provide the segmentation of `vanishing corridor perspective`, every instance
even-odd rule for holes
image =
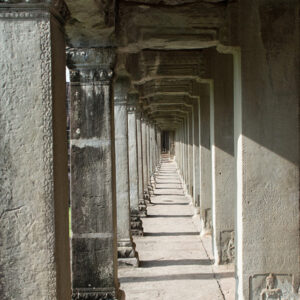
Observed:
[[[224,300],[300,300],[299,103],[299,55],[300,21],[299,0],[0,0],[0,300],[174,300],[179,299]]]
[[[211,239],[209,235],[200,236],[197,221],[197,215],[192,206],[189,197],[184,193],[182,180],[179,176],[176,163],[165,158],[158,173],[154,193],[148,208],[148,217],[143,219],[144,231],[144,236],[133,238],[139,251],[140,268],[120,268],[119,273],[121,287],[125,292],[127,298],[132,300],[147,299],[178,300],[183,299],[204,299],[209,300],[218,299],[227,300],[234,299],[234,269],[232,264],[221,266],[214,266],[211,248]]]

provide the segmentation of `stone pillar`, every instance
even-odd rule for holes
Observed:
[[[148,118],[146,125],[146,131],[147,147],[146,152],[147,150],[147,164],[148,176],[147,187],[149,194],[149,196],[151,196],[153,191],[152,188],[151,184],[152,166],[151,147],[151,128],[150,130],[151,124],[151,122]]]
[[[188,184],[189,180],[189,165],[190,167],[189,160],[189,149],[188,145],[189,141],[189,125],[188,127],[189,122],[188,118],[188,114],[187,113],[184,124],[184,167],[183,171],[184,173],[185,187],[185,191],[188,195],[189,188]]]
[[[240,12],[241,28],[241,54],[237,51],[234,58],[235,96],[235,136],[237,168],[237,231],[236,235],[237,255],[237,299],[279,298],[297,299],[296,293],[299,287],[299,255],[300,251],[299,230],[299,1],[254,1],[247,0],[241,3]]]
[[[139,213],[141,217],[143,217],[147,216],[147,208],[145,203],[144,194],[144,182],[143,165],[142,144],[142,129],[141,114],[141,110],[139,106],[136,112],[136,116],[137,136],[137,147],[138,175],[138,189],[139,209]]]
[[[200,153],[199,149],[200,139],[200,100],[195,100],[193,104],[194,120],[194,128],[193,149],[193,196],[195,209],[195,213],[196,215],[200,213],[200,170]]]
[[[140,218],[139,201],[139,191],[138,193],[139,185],[139,180],[143,181],[141,176],[141,178],[138,177],[138,156],[137,149],[138,151],[137,142],[137,132],[136,109],[139,97],[138,93],[130,93],[128,96],[128,104],[127,108],[128,112],[128,151],[129,173],[130,202],[131,218],[131,231],[132,235],[143,235],[143,229],[142,222]]]
[[[120,69],[114,84],[114,119],[115,141],[115,154],[116,182],[117,219],[118,260],[120,265],[125,266],[129,265],[137,267],[139,263],[137,254],[133,243],[131,234],[130,211],[129,173],[128,148],[128,126],[127,103],[127,94],[130,84],[130,78]]]
[[[155,167],[155,149],[156,145],[155,136],[155,124],[152,122],[150,125],[150,157],[151,171],[150,180],[151,190],[151,194],[153,194],[155,187],[155,181],[154,177]]]
[[[213,87],[211,101],[211,144],[212,166],[212,210],[213,250],[215,262],[217,264],[234,262],[234,217],[235,197],[234,168],[235,164],[234,155],[234,135],[233,112],[233,62],[232,55],[218,54],[215,50],[211,50],[211,69],[213,81]]]
[[[191,110],[188,115],[188,147],[187,152],[188,150],[188,192],[191,197],[191,201],[193,202],[194,201],[193,194],[193,171],[194,167],[193,154],[193,148],[194,140],[193,142],[194,136],[194,115],[193,108],[191,108]]]
[[[141,129],[142,137],[142,150],[143,170],[143,182],[144,194],[144,198],[146,201],[150,201],[150,199],[148,189],[148,169],[147,150],[147,125],[146,120],[144,115],[141,119],[142,127],[141,125],[142,131]]]
[[[160,167],[160,163],[161,147],[161,131],[158,126],[157,129],[156,133],[157,147],[157,155],[156,160],[157,168],[159,171]]]
[[[117,274],[116,229],[116,210],[114,180],[114,167],[112,163],[114,159],[112,129],[112,99],[111,90],[112,70],[115,60],[114,51],[110,48],[74,48],[68,50],[68,66],[70,70],[71,87],[70,106],[70,126],[71,194],[72,234],[71,242],[72,248],[72,281],[73,299],[106,299],[107,295],[113,299],[119,298]]]
[[[69,197],[68,182],[65,92],[65,42],[62,30],[64,19],[68,10],[62,0],[59,9],[52,4],[19,2],[14,5],[14,1],[1,1],[0,6],[0,75],[1,79],[0,100],[0,238],[0,298],[4,300],[13,299],[71,299],[68,218],[68,201]]]
[[[201,122],[200,127],[201,140],[200,151],[201,173],[204,175],[200,177],[200,209],[201,231],[201,235],[203,235],[211,233],[212,221],[211,211],[212,203],[212,192],[211,194],[212,187],[211,162],[210,129],[210,95],[211,89],[209,83],[205,84],[200,84],[200,118]]]

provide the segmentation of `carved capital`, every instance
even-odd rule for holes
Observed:
[[[128,94],[128,102],[127,109],[129,113],[133,113],[136,112],[139,99],[139,94],[137,92],[133,91]]]
[[[42,17],[45,15],[41,12],[46,9],[50,10],[50,12],[60,19],[63,23],[70,15],[69,10],[64,0],[0,0],[0,18],[33,18]],[[2,10],[7,10],[6,12],[2,12]],[[10,9],[15,9],[13,11]],[[39,11],[36,9],[40,9]]]
[[[70,48],[66,50],[67,58],[67,65],[70,70],[70,76],[71,82],[75,82],[90,83],[96,82],[111,81],[113,74],[113,69],[115,61],[115,53],[113,48]]]

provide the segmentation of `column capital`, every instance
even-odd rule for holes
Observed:
[[[64,0],[0,0],[0,18],[5,18],[16,19],[20,18],[24,19],[37,18],[41,18],[46,17],[46,11],[48,11],[54,15],[61,23],[64,23],[66,19],[70,16],[69,10]]]
[[[86,83],[111,81],[113,76],[113,69],[115,61],[115,48],[68,48],[66,52],[67,56],[67,65],[70,70],[70,76],[71,82],[77,82]]]
[[[138,108],[139,98],[139,93],[137,91],[133,90],[128,93],[128,100],[127,107],[128,113],[134,113],[136,112]]]

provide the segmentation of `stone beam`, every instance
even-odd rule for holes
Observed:
[[[133,82],[136,84],[141,84],[155,78],[159,78],[168,77],[181,79],[186,77],[195,79],[200,78],[206,78],[206,57],[202,50],[188,51],[163,51],[145,50],[138,53],[132,54],[127,54],[126,65],[127,71],[131,74]]]
[[[193,105],[193,101],[197,101],[200,97],[192,97],[185,93],[158,93],[150,96],[146,98],[141,98],[141,100],[144,100],[144,106],[146,107],[149,105],[158,105],[156,104],[163,105],[178,105],[191,106]]]
[[[164,50],[168,49],[172,50],[179,49],[195,49],[211,47],[217,44],[220,37],[220,29],[225,26],[226,4],[208,3],[198,1],[181,5],[173,6],[171,10],[164,2],[159,2],[160,5],[134,5],[124,1],[119,3],[119,8],[120,24],[118,32],[118,37],[120,38],[122,50],[128,52],[136,52],[142,49],[157,49]]]
[[[196,96],[199,95],[199,83],[196,79],[188,78],[166,78],[162,77],[164,78],[151,79],[135,85],[137,89],[142,97],[157,93],[171,92],[175,93],[187,93],[192,96]]]

